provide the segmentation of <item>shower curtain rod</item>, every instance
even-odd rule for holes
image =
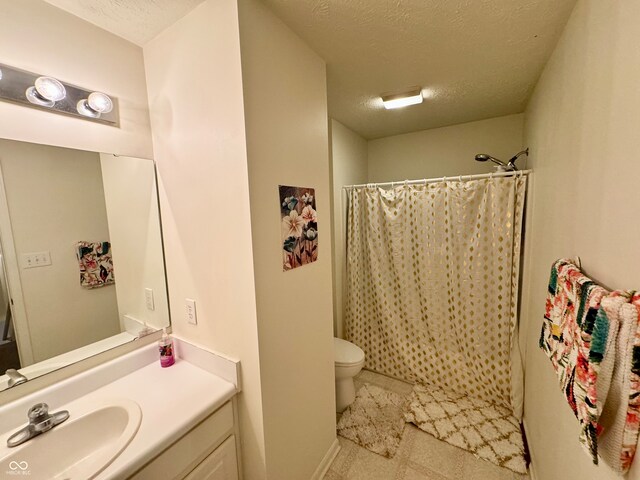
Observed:
[[[450,176],[436,178],[415,180],[409,180],[388,182],[351,185],[344,186],[341,188],[346,189],[368,187],[378,187],[389,186],[393,187],[397,185],[415,185],[441,182],[449,180],[452,181],[461,181],[501,177],[530,174],[533,170],[523,170],[519,171],[497,172],[493,173],[468,175]]]

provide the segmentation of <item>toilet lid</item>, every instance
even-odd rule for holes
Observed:
[[[356,364],[362,362],[364,359],[365,355],[363,350],[354,344],[345,340],[337,338],[334,338],[334,358],[336,364]]]

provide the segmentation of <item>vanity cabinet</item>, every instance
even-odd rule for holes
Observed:
[[[239,480],[237,445],[238,434],[234,407],[235,400],[231,400],[225,404],[171,445],[130,478],[132,480]]]

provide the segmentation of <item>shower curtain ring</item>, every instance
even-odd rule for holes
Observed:
[[[461,184],[462,182],[462,175],[460,175],[458,180]]]

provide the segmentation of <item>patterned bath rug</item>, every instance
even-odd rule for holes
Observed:
[[[526,474],[526,464],[524,456],[524,445],[518,420],[511,413],[509,409],[461,394],[444,391],[431,386],[415,385],[409,399],[409,403],[405,417],[406,421],[413,423],[422,430],[441,440],[468,451],[478,457],[519,474]]]
[[[373,385],[366,383],[358,391],[355,400],[344,412],[337,426],[338,434],[352,441],[373,452],[388,458],[392,458],[398,450],[405,424],[404,413],[406,405],[406,398],[394,393]]]

